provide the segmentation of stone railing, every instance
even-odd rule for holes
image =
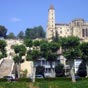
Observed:
[[[4,59],[1,59],[0,61],[0,65],[1,65]]]
[[[11,67],[11,69],[9,75],[11,75],[13,70],[14,64],[14,60]]]

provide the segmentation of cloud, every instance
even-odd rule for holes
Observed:
[[[22,20],[16,17],[13,17],[9,19],[11,20],[9,21],[14,22],[20,22]]]

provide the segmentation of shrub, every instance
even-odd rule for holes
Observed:
[[[55,67],[56,77],[60,77],[64,76],[64,68],[63,64],[59,64]]]
[[[21,82],[31,82],[31,79],[29,78],[19,78],[18,81]]]
[[[7,79],[5,78],[0,78],[0,82],[7,82]]]

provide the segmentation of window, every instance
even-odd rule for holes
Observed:
[[[67,33],[69,30],[70,29],[67,29]]]
[[[88,37],[88,29],[86,29],[86,37]]]
[[[42,60],[42,65],[45,65],[46,63],[46,61],[44,60]]]
[[[62,33],[62,31],[59,32]]]
[[[48,73],[52,72],[51,71],[51,69],[50,68],[46,68],[45,72]]]
[[[85,31],[86,30],[82,29],[82,37],[85,37]]]

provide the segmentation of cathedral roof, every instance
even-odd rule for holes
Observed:
[[[49,9],[54,9],[54,6],[52,5],[51,4]]]

